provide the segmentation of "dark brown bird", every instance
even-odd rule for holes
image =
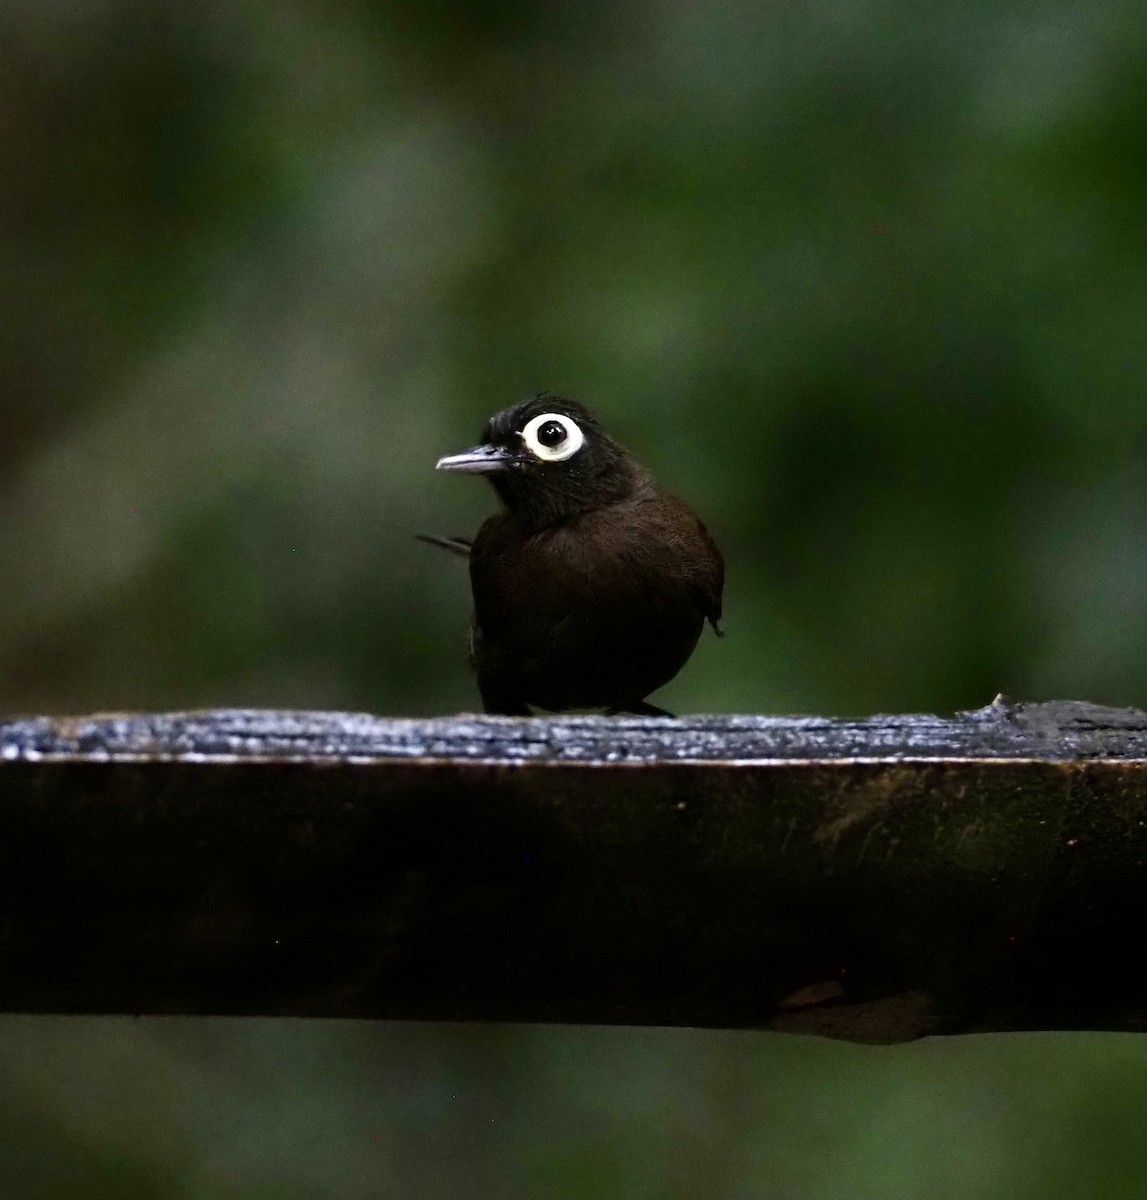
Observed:
[[[603,708],[610,712],[671,716],[645,699],[675,676],[693,652],[706,619],[719,635],[724,571],[722,556],[702,523],[683,502],[660,491],[649,473],[601,428],[593,414],[579,403],[544,393],[500,412],[490,421],[480,446],[438,460],[437,469],[486,474],[505,507],[482,525],[475,539],[423,537],[427,541],[468,557],[474,605],[470,646],[483,704],[487,713],[530,715],[530,705],[551,711]]]

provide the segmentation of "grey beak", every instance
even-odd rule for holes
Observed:
[[[494,445],[481,445],[467,450],[461,453],[444,457],[438,460],[435,469],[467,473],[488,473],[506,470],[516,461],[513,453],[505,448]]]

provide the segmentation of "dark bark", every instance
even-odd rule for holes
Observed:
[[[1141,1029],[1147,1021],[1147,958],[1141,953],[1147,895],[1147,713],[1070,703],[1019,706],[1004,701],[951,719],[908,715],[854,720],[742,717],[386,720],[347,714],[236,712],[0,722],[0,1008],[10,1011],[256,1014],[674,1024],[789,1029],[862,1040],[902,1041],[930,1033],[1031,1029]]]

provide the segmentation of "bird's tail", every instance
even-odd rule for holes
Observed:
[[[416,539],[431,545],[437,546],[457,556],[469,558],[472,544],[471,539],[460,537],[428,535],[417,534]]]

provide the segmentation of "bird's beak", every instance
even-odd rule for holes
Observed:
[[[511,451],[499,446],[486,444],[471,448],[461,453],[444,457],[438,460],[435,469],[468,473],[488,473],[508,470],[517,460]]]

